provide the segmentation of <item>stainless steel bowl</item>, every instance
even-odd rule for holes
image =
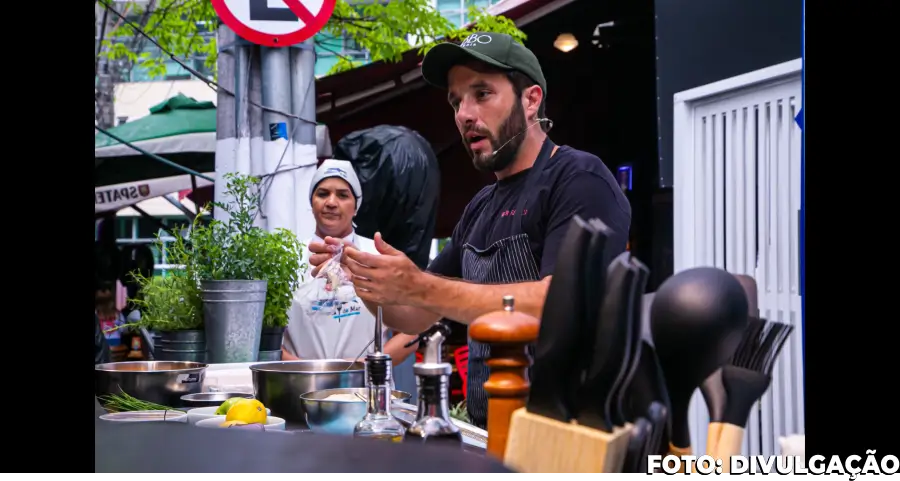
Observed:
[[[235,397],[253,399],[253,394],[242,392],[206,392],[204,393],[189,394],[181,396],[181,405],[188,407],[218,407],[227,400]]]
[[[325,389],[359,387],[365,387],[365,364],[361,362],[354,362],[339,360],[304,360],[250,365],[255,398],[264,404],[276,416],[294,422],[306,422],[300,396],[306,393]]]
[[[201,392],[205,376],[207,364],[192,362],[170,361],[131,361],[95,365],[95,392],[97,396],[111,394],[119,395],[123,392],[138,399],[172,407],[180,407],[182,395]]]
[[[301,403],[305,412],[307,425],[315,433],[322,433],[348,435],[352,435],[356,424],[364,417],[367,411],[367,404],[363,399],[368,398],[368,388],[336,388],[309,392],[300,396]],[[407,403],[412,395],[406,392],[394,390],[392,394],[392,402]],[[358,394],[363,397],[355,401],[345,400],[326,400],[333,394]]]

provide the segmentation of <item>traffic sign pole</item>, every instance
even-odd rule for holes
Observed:
[[[237,158],[221,165],[233,165],[232,170],[240,166],[252,173],[273,174],[277,171],[288,170],[292,173],[279,173],[266,178],[263,185],[264,202],[262,215],[265,227],[270,230],[281,227],[291,230],[303,241],[312,236],[315,226],[309,205],[308,188],[317,165],[315,123],[315,54],[313,38],[328,22],[335,7],[335,0],[210,0],[223,23],[239,37],[256,45],[242,46],[240,41],[234,44],[234,67],[230,74],[235,77],[236,93],[233,122],[237,123],[235,148],[230,150]],[[299,120],[268,110],[259,113],[257,109],[249,108],[245,100],[253,93],[248,84],[255,84],[257,78],[261,78],[261,103],[266,107],[283,112],[290,112],[304,120]],[[262,159],[253,156],[249,140],[240,138],[244,131],[252,138],[259,134],[249,126],[262,125]],[[221,149],[223,153],[230,149],[217,147],[217,160]],[[257,51],[260,62],[251,61]],[[252,115],[260,115],[255,119],[246,120]],[[225,173],[216,171],[220,179]]]

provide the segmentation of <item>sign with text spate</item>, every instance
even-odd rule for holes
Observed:
[[[240,37],[256,44],[271,47],[285,47],[300,43],[312,37],[324,27],[334,11],[336,0],[210,0],[220,19]]]

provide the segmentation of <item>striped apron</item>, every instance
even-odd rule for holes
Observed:
[[[500,240],[483,249],[477,248],[468,243],[463,245],[461,263],[463,279],[469,282],[481,284],[508,284],[535,281],[540,279],[539,267],[532,253],[528,235],[524,232]],[[485,362],[490,355],[489,346],[468,338],[469,353],[466,401],[467,409],[471,423],[485,430],[487,422],[487,403],[488,397],[483,387],[489,376],[489,370]],[[547,138],[532,168],[527,175],[523,198],[519,207],[520,211],[527,207],[528,193],[536,191],[535,185],[545,161],[551,157],[555,145]],[[534,345],[528,345],[528,352],[533,358],[534,352]],[[487,201],[479,213],[479,218],[490,201]],[[519,216],[520,224],[525,216]]]

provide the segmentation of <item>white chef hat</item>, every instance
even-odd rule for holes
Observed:
[[[356,211],[358,212],[361,205],[362,197],[361,185],[357,175],[351,163],[348,161],[332,159],[326,159],[315,172],[310,184],[309,197],[311,202],[316,188],[320,182],[327,178],[336,177],[343,179],[348,183],[356,200]]]

